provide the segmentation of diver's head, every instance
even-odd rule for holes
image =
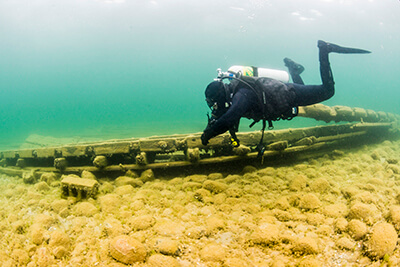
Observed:
[[[210,108],[212,111],[212,115],[217,118],[224,114],[226,112],[227,108],[225,103],[227,102],[226,97],[225,86],[222,81],[213,81],[206,87],[205,94],[207,104]]]

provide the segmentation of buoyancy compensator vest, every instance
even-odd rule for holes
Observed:
[[[218,77],[216,80],[230,79],[230,83],[229,86],[225,86],[225,90],[230,97],[226,102],[230,102],[237,90],[244,87],[253,91],[258,97],[261,113],[252,118],[255,121],[249,126],[251,127],[262,119],[263,124],[261,140],[258,146],[259,156],[263,156],[265,149],[263,142],[264,131],[266,127],[266,123],[268,120],[268,128],[273,129],[272,121],[276,121],[282,119],[290,120],[298,115],[298,108],[295,103],[295,93],[293,89],[290,85],[286,84],[289,80],[289,75],[284,71],[258,68],[253,67],[233,66],[227,72],[223,72],[218,68]],[[262,70],[262,76],[260,76],[259,70]]]

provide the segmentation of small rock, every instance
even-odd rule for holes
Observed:
[[[70,243],[70,239],[68,235],[64,232],[59,230],[56,230],[52,232],[50,237],[49,246],[54,247],[62,246],[67,247],[69,247]]]
[[[66,209],[68,209],[70,203],[66,200],[64,199],[60,199],[62,200],[56,200],[51,203],[51,208],[52,208],[54,212],[59,213],[63,210]]]
[[[163,266],[168,267],[180,267],[181,265],[176,259],[170,256],[166,256],[161,254],[154,254],[150,256],[146,262],[150,267],[159,267]]]
[[[395,205],[390,207],[390,217],[392,222],[397,230],[400,230],[400,207],[399,205]]]
[[[219,173],[212,173],[208,175],[208,179],[211,180],[216,180],[223,179],[223,174]]]
[[[104,168],[108,166],[108,162],[106,157],[104,156],[96,156],[94,160],[93,161],[93,165],[98,168],[100,169]]]
[[[36,182],[38,178],[38,173],[37,175],[36,171],[32,170],[28,172],[23,172],[22,177],[24,183],[28,184],[32,184]]]
[[[115,189],[114,193],[115,193],[121,196],[131,194],[134,192],[134,188],[130,185],[123,185],[125,186],[120,186]]]
[[[242,171],[243,174],[248,173],[256,172],[257,170],[258,169],[253,166],[249,165],[247,166],[245,166]]]
[[[46,182],[49,186],[50,185],[57,180],[57,177],[55,173],[51,172],[46,172],[42,174],[40,178],[40,181]]]
[[[79,202],[75,207],[75,212],[74,212],[76,216],[83,216],[90,217],[99,212],[98,211],[98,210],[92,203],[88,202]]]
[[[92,173],[88,171],[84,170],[83,169],[81,176],[81,178],[96,180],[96,176]]]
[[[317,196],[314,194],[310,193],[305,195],[300,199],[299,207],[306,210],[313,210],[319,208],[321,205],[321,203]]]
[[[110,253],[113,258],[123,263],[128,264],[132,264],[136,262],[141,262],[145,260],[147,252],[143,244],[137,240],[132,237],[125,235],[121,235],[112,239],[110,243]]]
[[[36,190],[38,191],[45,192],[50,190],[50,188],[48,184],[46,182],[42,181],[36,184],[35,185]]]
[[[201,251],[200,254],[201,259],[205,261],[220,262],[221,262],[225,259],[226,255],[226,251],[225,248],[220,245],[214,244],[213,244],[205,246]]]
[[[382,222],[384,223],[378,223],[372,227],[372,233],[368,241],[367,246],[367,251],[371,258],[382,258],[386,255],[391,255],[396,247],[397,241],[397,233],[392,224]]]
[[[102,211],[105,212],[114,213],[119,211],[119,208],[122,203],[121,198],[116,194],[107,194],[107,195],[100,197],[100,206]]]
[[[137,173],[131,170],[127,170],[129,171],[126,171],[125,176],[127,176],[133,178],[138,178],[139,176]]]
[[[296,177],[290,182],[289,189],[292,191],[302,191],[307,185],[307,179],[304,175],[300,175]]]
[[[203,183],[203,188],[204,188],[210,191],[210,192],[215,194],[220,193],[227,189],[228,186],[225,184],[217,181],[207,180]]]
[[[115,181],[115,186],[117,187],[127,185],[131,185],[133,187],[141,187],[143,184],[143,182],[137,178],[133,178],[125,176],[119,176]]]
[[[155,178],[153,171],[151,169],[147,169],[149,170],[146,170],[142,172],[140,177],[139,178],[143,183],[154,180]]]
[[[104,182],[101,186],[100,185],[99,192],[103,194],[107,194],[113,192],[114,188],[114,187],[111,183],[107,182]]]
[[[269,246],[275,244],[279,241],[279,233],[280,233],[279,229],[276,225],[272,224],[266,224],[264,225],[263,225],[258,228],[251,234],[250,239],[254,244],[259,244]]]
[[[136,231],[145,230],[149,228],[155,224],[155,220],[153,216],[151,215],[141,215],[143,216],[133,217],[129,218],[127,223],[133,231]]]
[[[293,245],[292,250],[294,253],[299,255],[318,254],[319,252],[319,250],[318,245],[315,239],[310,237],[303,237],[305,238],[301,238]]]
[[[355,219],[352,219],[348,224],[348,229],[349,233],[352,237],[355,240],[359,240],[363,238],[367,233],[367,227],[365,223],[359,220]]]
[[[358,219],[364,221],[368,223],[371,223],[373,219],[374,211],[377,209],[371,204],[357,203],[352,206],[351,207],[349,213],[349,218],[352,219]]]
[[[155,250],[156,251],[162,254],[167,255],[173,256],[177,256],[180,254],[179,243],[175,240],[174,240],[167,238],[160,238],[156,240],[155,247],[154,246]]]
[[[342,237],[336,242],[336,246],[341,249],[348,250],[353,250],[355,247],[355,243],[353,241],[346,237]]]

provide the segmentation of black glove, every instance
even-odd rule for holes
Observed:
[[[208,140],[209,140],[206,136],[204,132],[201,136],[201,140],[203,145],[206,146],[208,144]]]

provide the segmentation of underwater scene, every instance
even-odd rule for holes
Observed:
[[[400,266],[400,104],[400,34],[400,0],[247,0],[243,1],[123,0],[15,0],[0,0],[0,266],[202,266],[207,267],[280,266]],[[205,93],[206,87],[233,66],[249,66],[260,75],[265,68],[288,76],[289,82],[297,83],[284,58],[290,58],[302,66],[301,77],[306,85],[320,85],[321,44],[320,40],[328,41],[329,59],[334,81],[335,95],[322,103],[298,108],[294,120],[278,120],[262,131],[262,120],[249,129],[253,121],[242,117],[236,139],[228,132],[204,140],[204,131],[218,107]],[[341,48],[363,49],[361,53]]]

